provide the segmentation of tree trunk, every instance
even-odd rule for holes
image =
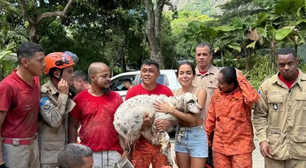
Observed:
[[[146,32],[151,48],[150,58],[155,60],[159,63],[160,67],[160,68],[164,68],[164,65],[162,55],[162,49],[160,39],[161,41],[161,36],[160,38],[161,33],[161,29],[162,11],[165,4],[165,0],[156,0],[156,6],[154,11],[154,6],[152,0],[145,0],[145,3],[147,14],[148,19],[146,25]]]
[[[38,41],[37,36],[38,30],[38,26],[41,22],[43,20],[47,18],[60,16],[62,18],[66,18],[68,13],[71,8],[72,4],[73,4],[74,0],[69,0],[66,5],[64,9],[62,11],[48,12],[42,13],[38,15],[38,16],[34,18],[29,15],[26,8],[26,1],[24,0],[20,0],[20,4],[22,13],[24,18],[29,22],[30,28],[29,33],[29,37],[31,42],[36,42]],[[37,1],[35,1],[36,3],[35,8],[38,8]],[[42,6],[45,4],[41,4]]]
[[[37,25],[30,25],[29,36],[30,41],[36,43],[37,43]]]
[[[120,56],[121,62],[121,66],[122,72],[126,72],[127,71],[126,68],[125,54],[125,50],[124,46],[125,46],[124,44],[121,48]]]

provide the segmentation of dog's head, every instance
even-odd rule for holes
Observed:
[[[193,94],[188,92],[181,95],[177,96],[176,95],[177,100],[176,107],[177,109],[186,113],[189,112],[193,113],[197,113],[200,112],[202,107],[198,104],[197,99],[197,97]]]

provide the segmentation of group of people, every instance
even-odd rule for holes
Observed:
[[[266,168],[287,168],[291,167],[300,168],[306,168],[306,152],[304,148],[306,144],[306,125],[304,121],[306,108],[306,76],[297,67],[299,59],[292,48],[281,48],[277,54],[277,64],[279,72],[263,82],[258,91],[252,87],[241,71],[233,67],[218,68],[212,65],[213,51],[211,45],[207,43],[201,43],[197,45],[195,58],[197,65],[187,62],[183,62],[178,66],[177,75],[181,88],[171,91],[168,87],[155,82],[160,74],[158,62],[149,59],[144,61],[139,69],[143,83],[131,87],[131,81],[125,80],[127,90],[126,100],[138,95],[149,94],[175,96],[190,92],[197,96],[198,102],[202,107],[202,111],[197,114],[185,113],[171,107],[167,103],[161,102],[154,103],[154,107],[157,111],[171,114],[177,118],[177,122],[165,120],[154,121],[153,117],[146,115],[143,119],[143,128],[155,125],[158,131],[169,131],[171,127],[176,126],[175,147],[177,166],[181,168],[204,168],[208,157],[213,158],[213,164],[215,168],[252,168],[252,152],[255,148],[253,140],[253,126],[254,124],[259,140],[261,153],[265,159]],[[45,56],[43,48],[38,44],[27,42],[19,46],[17,52],[19,67],[8,76],[0,82],[0,121],[2,142],[0,140],[0,168],[39,168],[88,168],[92,167],[103,168],[112,168],[122,158],[128,158],[135,168],[148,168],[151,163],[153,168],[169,167],[166,156],[160,153],[161,146],[152,144],[141,136],[133,146],[126,146],[123,150],[119,143],[119,136],[113,125],[114,114],[123,101],[119,94],[110,89],[110,69],[105,63],[97,62],[90,64],[88,71],[90,83],[86,80],[86,74],[81,72],[74,72],[73,67],[77,62],[79,58],[71,52],[54,52]],[[49,80],[41,86],[38,78],[44,73],[49,75]],[[77,94],[71,90],[71,86],[77,87]],[[255,106],[253,114],[253,125],[251,119],[253,103]],[[76,144],[78,135],[82,144]],[[212,152],[208,150],[212,144]]]

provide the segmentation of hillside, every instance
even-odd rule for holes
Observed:
[[[176,6],[178,10],[194,11],[198,11],[202,13],[203,14],[207,15],[220,14],[221,12],[221,11],[217,6],[225,3],[230,0],[171,0],[172,4]]]

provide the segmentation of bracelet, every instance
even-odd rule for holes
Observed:
[[[3,165],[5,162],[4,161],[0,163],[0,165]]]

